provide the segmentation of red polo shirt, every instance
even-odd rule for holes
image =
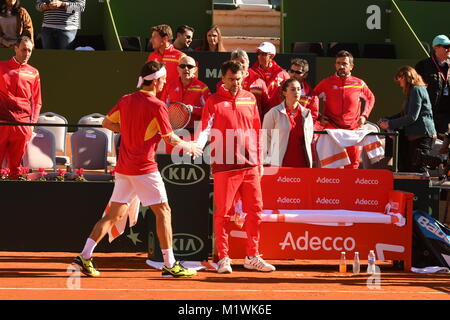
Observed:
[[[167,79],[166,83],[173,81],[178,78],[179,75],[177,69],[178,64],[181,58],[186,55],[182,52],[174,48],[172,44],[169,47],[165,49],[162,55],[158,50],[154,50],[153,52],[148,55],[147,61],[153,60],[164,63],[167,71]]]

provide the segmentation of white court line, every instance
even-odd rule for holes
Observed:
[[[131,291],[154,292],[203,292],[218,292],[223,293],[223,289],[188,289],[184,288],[176,289],[170,289],[132,288],[128,289],[120,288],[113,288],[109,289],[105,288],[81,288],[77,289],[59,288],[0,288],[0,291],[4,290],[21,291],[113,291]],[[406,291],[398,291],[368,290],[359,290],[361,291],[351,290],[348,291],[344,290],[262,290],[256,289],[252,290],[238,289],[227,289],[228,292],[266,292],[289,293],[352,293],[350,294],[359,293],[366,293],[373,294],[371,293],[386,294],[442,294],[449,295],[450,293],[435,291],[416,292]]]

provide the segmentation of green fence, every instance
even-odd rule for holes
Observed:
[[[389,24],[389,17],[387,9],[390,7],[390,0],[343,0],[339,1],[319,0],[310,1],[288,0],[282,0],[282,46],[285,52],[290,52],[292,43],[295,42],[313,42],[322,41],[325,45],[331,42],[383,43],[388,39]]]

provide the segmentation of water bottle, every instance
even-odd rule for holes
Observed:
[[[341,255],[339,267],[339,272],[343,273],[347,272],[347,268],[345,252],[341,252]]]
[[[368,257],[368,262],[367,273],[372,274],[373,274],[377,271],[375,270],[376,264],[376,258],[375,254],[373,250],[370,250]]]
[[[353,266],[353,270],[352,270],[354,274],[360,273],[360,265],[359,252],[355,252],[354,255]]]

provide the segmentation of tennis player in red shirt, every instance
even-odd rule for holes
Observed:
[[[0,122],[8,122],[37,123],[42,104],[41,95],[40,77],[38,70],[27,63],[32,54],[33,46],[33,41],[28,37],[24,36],[19,38],[14,46],[15,56],[9,60],[0,62]],[[19,126],[5,125],[0,127],[0,166],[2,165],[4,158],[6,158],[12,179],[18,176],[22,158],[23,158],[32,135],[32,126]]]
[[[185,268],[175,260],[172,248],[171,212],[164,184],[158,169],[155,159],[156,148],[162,137],[169,144],[180,147],[186,152],[198,157],[203,153],[194,142],[185,142],[173,133],[168,117],[167,109],[164,103],[155,97],[163,89],[166,79],[166,70],[163,64],[155,61],[150,61],[143,66],[137,87],[142,90],[123,96],[110,111],[104,120],[102,126],[113,131],[121,133],[121,143],[119,157],[116,168],[116,179],[113,193],[110,200],[111,204],[109,211],[94,227],[80,255],[75,258],[74,262],[80,266],[83,273],[89,276],[96,277],[100,274],[95,268],[92,257],[92,253],[96,245],[118,221],[125,217],[129,205],[136,194],[143,206],[149,206],[156,216],[156,225],[157,233],[164,259],[162,275],[169,277],[188,277],[196,274],[195,270]]]
[[[218,268],[218,273],[232,273],[231,260],[228,255],[229,250],[227,224],[230,219],[229,212],[233,205],[238,192],[242,200],[244,210],[247,214],[244,225],[247,236],[246,256],[244,262],[244,268],[267,272],[274,271],[275,267],[263,260],[259,252],[260,225],[262,206],[262,200],[260,180],[262,173],[262,146],[260,134],[261,123],[255,97],[252,93],[241,89],[244,73],[243,64],[233,61],[226,61],[221,68],[223,85],[208,100],[203,110],[201,125],[199,127],[197,144],[202,147],[206,144],[207,139],[211,135],[211,165],[214,178],[214,227],[216,242],[216,247],[219,259]]]

